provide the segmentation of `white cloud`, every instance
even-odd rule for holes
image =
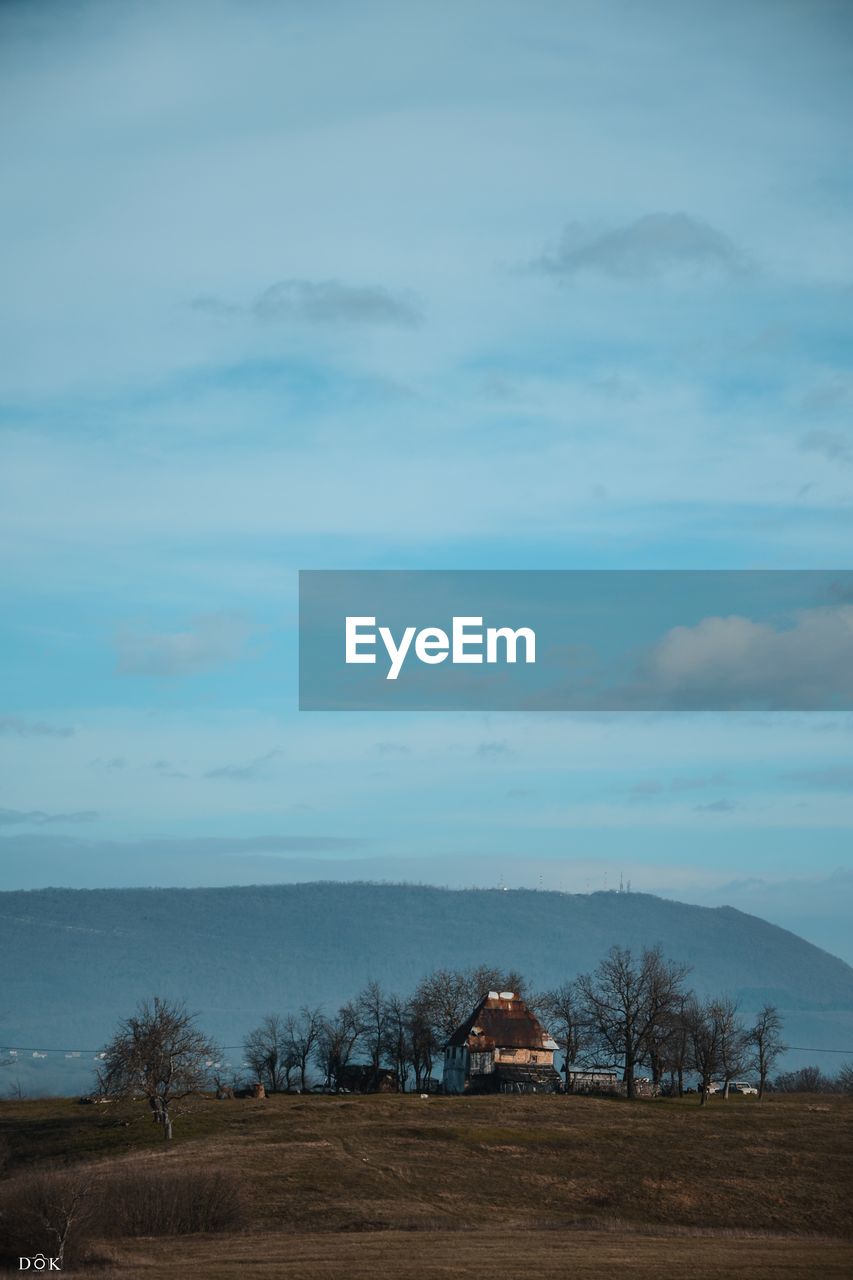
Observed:
[[[679,626],[669,631],[648,656],[643,668],[655,697],[661,697],[663,705],[704,707],[765,705],[775,709],[795,707],[819,709],[848,704],[853,700],[853,606],[842,604],[799,611],[792,625],[783,630],[739,615],[705,618],[694,626]]]
[[[217,613],[196,617],[191,629],[175,632],[136,632],[122,628],[116,639],[118,654],[118,671],[123,674],[162,677],[187,676],[238,660],[244,653],[253,629],[245,619],[230,613]]]

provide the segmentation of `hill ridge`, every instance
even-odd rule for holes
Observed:
[[[184,999],[220,1041],[234,1045],[268,1011],[288,1012],[306,1004],[335,1008],[373,977],[389,990],[405,995],[429,969],[487,964],[520,970],[533,990],[547,988],[595,966],[612,944],[640,947],[660,943],[667,956],[691,965],[690,982],[702,996],[726,992],[739,998],[747,1016],[768,1000],[783,1008],[789,1042],[828,1048],[853,1046],[853,968],[795,934],[731,906],[705,907],[635,892],[600,891],[586,895],[531,889],[457,889],[402,883],[312,881],[294,884],[196,888],[41,889],[0,892],[0,958],[8,978],[3,1002],[0,1045],[99,1045],[140,999],[157,993]],[[54,1069],[29,1063],[28,1074]]]

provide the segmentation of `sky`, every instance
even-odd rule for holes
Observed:
[[[751,910],[853,961],[853,714],[300,713],[297,709],[297,570],[306,568],[849,569],[853,516],[851,9],[845,2],[770,0],[724,3],[337,4],[265,3],[35,3],[0,6],[0,161],[2,165],[0,339],[0,886],[236,883],[365,876],[446,884],[523,884],[581,892],[619,885]]]

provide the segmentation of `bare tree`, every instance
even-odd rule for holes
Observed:
[[[439,969],[421,980],[411,1000],[419,1016],[432,1026],[438,1046],[442,1046],[489,990],[523,992],[525,983],[516,971],[507,972],[488,966],[481,966],[466,970]]]
[[[473,1007],[468,981],[461,971],[439,969],[422,979],[415,991],[412,1002],[418,1016],[433,1029],[437,1045],[442,1044],[454,1031]]]
[[[358,1015],[354,1005],[348,1003],[343,1005],[336,1016],[322,1021],[315,1046],[315,1061],[322,1071],[327,1088],[338,1087],[338,1074],[349,1062],[358,1041],[360,1033],[360,1027]]]
[[[472,1007],[491,990],[512,992],[516,995],[523,995],[526,989],[526,982],[516,970],[505,970],[487,965],[480,965],[463,972],[467,982]]]
[[[565,982],[559,987],[540,994],[532,999],[531,1005],[542,1017],[555,1041],[563,1053],[565,1081],[568,1089],[570,1066],[578,1061],[589,1040],[588,1030],[583,1020],[580,994],[575,982]]]
[[[379,983],[372,979],[356,998],[355,1006],[357,1011],[360,1042],[369,1056],[375,1085],[378,1081],[386,1047],[386,1039],[388,1024],[387,999]]]
[[[195,1026],[195,1015],[190,1014],[182,1003],[156,998],[140,1003],[136,1014],[121,1023],[114,1037],[104,1050],[102,1067],[98,1074],[101,1091],[108,1095],[130,1097],[144,1096],[151,1106],[154,1120],[162,1125],[164,1140],[172,1139],[172,1115],[176,1104],[209,1086],[211,1067],[219,1052],[214,1042]]]
[[[616,1064],[621,1064],[628,1099],[636,1098],[635,1068],[647,1053],[651,1037],[677,1007],[683,994],[682,984],[689,967],[664,959],[659,948],[646,949],[636,958],[628,948],[613,947],[592,974],[581,975],[576,981],[584,1019],[602,1049]]]
[[[90,1171],[83,1170],[48,1169],[31,1173],[7,1186],[13,1193],[12,1218],[15,1226],[57,1262],[60,1272],[68,1261],[72,1247],[76,1253],[91,1221],[95,1181]]]
[[[308,1065],[314,1055],[323,1023],[322,1009],[303,1006],[297,1015],[290,1015],[285,1022],[287,1056],[299,1071],[300,1087],[303,1092],[306,1090]]]
[[[841,1092],[849,1094],[853,1094],[853,1063],[843,1063],[839,1071],[837,1083]]]
[[[415,1088],[419,1091],[427,1087],[432,1073],[434,1060],[441,1047],[426,1009],[415,997],[408,1002],[407,1011],[411,1064],[414,1075]]]
[[[683,1014],[687,993],[682,993],[675,1005],[651,1030],[643,1056],[643,1062],[648,1064],[654,1084],[660,1085],[665,1075],[669,1075],[671,1093],[675,1096],[682,1096],[684,1087],[684,1075],[687,1058],[689,1038]]]
[[[244,1042],[243,1050],[245,1059],[259,1083],[263,1084],[266,1091],[272,1093],[288,1090],[290,1086],[290,1076],[296,1064],[289,1052],[288,1029],[284,1021],[277,1015],[271,1014],[264,1017],[258,1027],[249,1033]]]
[[[412,1059],[411,1020],[411,1011],[409,1002],[393,994],[386,999],[386,1009],[385,1054],[394,1072],[398,1090],[404,1093]]]
[[[720,1073],[724,1082],[723,1097],[727,1100],[729,1096],[731,1083],[745,1071],[750,1060],[748,1032],[738,1016],[738,1002],[730,997],[722,997],[716,1002],[720,1044]]]
[[[754,1051],[753,1063],[758,1073],[758,1093],[759,1101],[763,1098],[770,1072],[778,1059],[786,1050],[787,1046],[782,1042],[781,1033],[783,1024],[782,1019],[775,1006],[766,1004],[759,1012],[753,1025],[748,1034],[749,1041]]]
[[[649,1056],[653,1071],[653,1078],[659,1080],[664,1074],[668,1074],[670,1083],[670,1095],[678,1097],[683,1096],[685,1071],[688,1063],[690,1039],[685,1011],[690,998],[690,994],[684,993],[679,998],[675,1007],[652,1036],[652,1045]]]
[[[783,1073],[774,1080],[774,1089],[780,1092],[810,1092],[815,1093],[832,1092],[834,1083],[832,1079],[826,1076],[818,1066],[812,1064],[791,1072]]]
[[[456,1029],[473,1007],[464,974],[456,969],[436,969],[420,981],[412,999],[412,1008],[419,1019],[432,1028],[435,1047],[439,1047]]]
[[[0,1067],[11,1066],[16,1059],[12,1056],[4,1057],[0,1056]],[[1,1016],[5,1022],[8,1013],[5,1010]]]
[[[722,1060],[721,1037],[721,1021],[718,1001],[700,1002],[694,997],[685,1006],[684,1015],[690,1038],[689,1064],[699,1076],[700,1105],[705,1105],[710,1092],[711,1080],[720,1072]]]

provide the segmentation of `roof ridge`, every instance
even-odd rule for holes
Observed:
[[[446,1046],[466,1046],[476,1049],[478,1041],[484,1050],[489,1046],[501,1048],[527,1048],[553,1051],[556,1047],[547,1030],[519,993],[496,993],[490,991],[483,995],[470,1014],[447,1039]]]

